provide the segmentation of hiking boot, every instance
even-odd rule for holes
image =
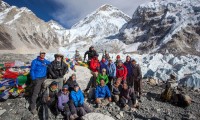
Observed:
[[[131,108],[127,105],[126,105],[121,109],[124,111],[129,111],[130,109]]]
[[[74,115],[70,115],[70,120],[74,120],[78,118],[78,115],[76,114],[72,114]]]
[[[37,111],[38,110],[34,109],[32,110],[31,111],[32,115],[33,113],[33,117],[36,117],[37,115]]]
[[[99,108],[100,106],[100,104],[96,104],[96,108]]]
[[[76,120],[79,116],[76,114],[73,115]]]

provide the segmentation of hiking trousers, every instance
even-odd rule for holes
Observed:
[[[134,91],[139,93],[139,96],[141,96],[142,92],[142,80],[135,80],[134,83]],[[136,95],[138,95],[137,93]]]
[[[39,78],[33,81],[32,82],[32,88],[33,86],[32,90],[33,89],[30,103],[30,107],[31,111],[35,109],[36,109],[36,101],[38,97],[39,92],[40,93],[43,83],[46,78]]]
[[[91,110],[84,102],[83,106],[79,107],[76,107],[77,112],[79,117],[81,117],[85,115],[86,114],[91,112]]]

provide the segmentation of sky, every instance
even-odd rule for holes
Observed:
[[[13,5],[19,7],[26,7],[36,14],[37,16],[45,21],[54,20],[66,28],[69,28],[82,19],[97,9],[101,6],[105,4],[108,4],[118,8],[131,17],[136,9],[139,5],[149,1],[151,0],[2,0],[4,1],[11,5]]]

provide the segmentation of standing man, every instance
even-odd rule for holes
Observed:
[[[134,86],[131,84],[131,77],[132,69],[131,58],[132,57],[128,56],[127,55],[126,60],[124,63],[125,67],[126,65],[127,71],[127,78],[126,79],[128,86],[132,86],[130,87]]]
[[[107,73],[108,71],[108,75],[109,81],[108,86],[111,90],[111,85],[113,84],[116,77],[116,65],[113,63],[111,58],[110,57],[108,65],[108,67],[107,65],[108,69]]]
[[[131,62],[132,64],[132,80],[130,84],[132,85],[130,86],[134,86],[134,90],[136,93],[136,94],[139,98],[140,99],[142,92],[141,88],[142,90],[142,74],[141,69],[139,65],[140,64],[136,64],[136,60],[133,59]],[[139,92],[139,97],[138,95]]]
[[[58,88],[61,89],[62,89],[63,83],[64,78],[63,80],[63,78],[67,71],[68,71],[68,67],[67,65],[63,60],[63,55],[59,54],[55,54],[55,56],[54,54],[55,60],[51,62],[51,63],[48,68],[51,80],[52,78],[54,82],[55,81],[58,82]],[[49,82],[48,80],[47,82]]]
[[[84,62],[87,54],[88,56],[88,65],[91,60],[97,53],[94,48],[94,46],[91,46],[89,49],[89,51],[86,51],[84,55]]]
[[[45,59],[45,54],[47,53],[43,52],[40,52],[40,56],[39,56],[35,59],[33,60],[31,64],[31,68],[30,72],[32,81],[33,89],[32,87],[33,91],[31,98],[30,109],[33,115],[35,116],[37,114],[36,107],[36,101],[39,93],[41,89],[41,87],[43,83],[46,78],[47,70],[47,66],[51,63]]]
[[[122,81],[122,83],[126,81],[127,74],[127,70],[126,65],[125,67],[123,63],[120,59],[118,62],[118,64],[116,70],[116,75],[117,79],[121,79]]]

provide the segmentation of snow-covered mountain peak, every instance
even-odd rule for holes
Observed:
[[[104,5],[103,5],[93,12],[92,13],[88,15],[83,19],[79,22],[73,26],[71,27],[74,28],[80,27],[86,24],[88,24],[92,22],[96,22],[97,23],[101,21],[106,19],[121,18],[127,21],[131,20],[130,19],[130,17],[117,8],[110,5],[106,5],[108,4]]]
[[[65,30],[65,28],[61,25],[55,21],[54,20],[50,20],[49,22],[48,20],[48,23],[52,29],[59,30]]]

